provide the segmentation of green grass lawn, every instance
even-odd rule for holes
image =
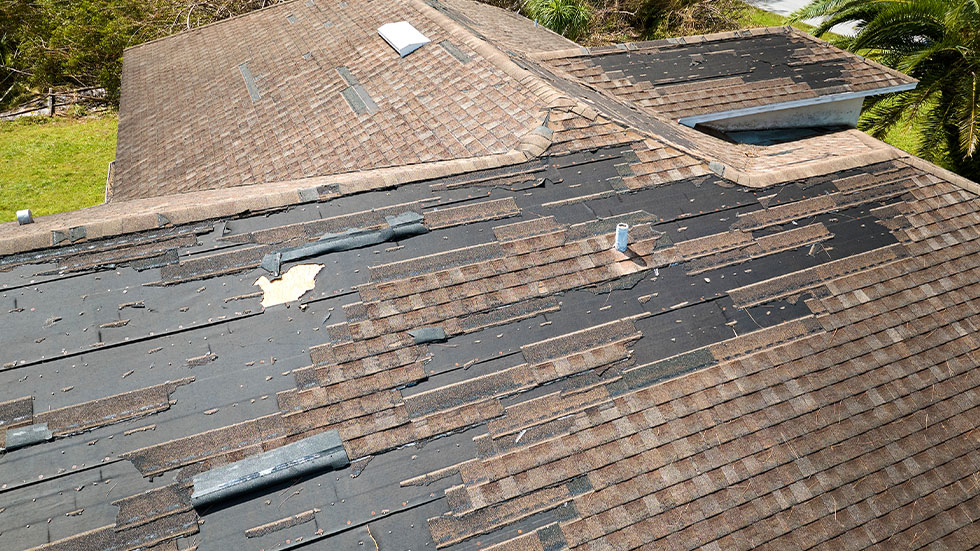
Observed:
[[[742,25],[747,28],[762,27],[778,27],[788,25],[810,33],[817,27],[801,22],[794,22],[790,23],[788,18],[779,14],[761,9],[747,4],[741,20]],[[829,32],[819,38],[827,41],[832,42],[841,35]]]
[[[60,117],[36,117],[0,122],[0,221],[14,220],[16,210],[30,208],[36,216],[66,211],[103,203],[108,163],[114,159],[118,118],[113,114],[80,118]]]

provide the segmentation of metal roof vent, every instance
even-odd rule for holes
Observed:
[[[430,41],[430,40],[419,32],[416,28],[406,21],[386,24],[378,28],[378,32],[383,39],[398,52],[401,57],[404,57]]]

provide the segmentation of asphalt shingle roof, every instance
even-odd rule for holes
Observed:
[[[980,513],[977,352],[980,348],[980,220],[977,185],[848,130],[772,146],[736,146],[673,123],[616,96],[561,77],[515,52],[524,73],[435,10],[426,13],[455,45],[512,79],[547,110],[505,153],[111,203],[85,211],[42,218],[30,226],[0,225],[0,446],[0,549],[54,551],[284,549],[460,550],[812,549],[972,549],[980,540],[975,521]],[[338,462],[212,503],[192,505],[196,476],[265,461],[311,462],[311,457],[282,457],[312,436],[340,440],[349,465]],[[618,223],[630,225],[628,251],[614,249]],[[281,261],[281,280],[259,266],[270,257]],[[263,307],[276,294],[288,302]]]
[[[336,2],[292,2],[125,50],[117,152],[110,199],[124,200],[451,159],[483,156],[507,151],[538,123],[544,104],[520,84],[462,43],[452,45],[472,59],[464,64],[436,43],[452,40],[447,31],[411,3],[374,1],[341,6]],[[432,41],[431,45],[402,59],[376,32],[383,23],[408,20]],[[377,111],[357,113],[343,95],[358,86],[377,104]],[[250,91],[241,67],[245,67],[253,83]]]
[[[672,119],[709,114],[844,94],[866,94],[914,84],[914,80],[898,72],[831,46],[791,27],[783,27],[631,44],[626,47],[605,47],[554,52],[539,56],[552,66],[592,86],[606,90],[635,104]]]

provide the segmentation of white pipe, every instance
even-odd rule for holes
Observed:
[[[628,232],[629,226],[625,223],[620,223],[616,225],[615,245],[616,249],[621,252],[626,252],[628,245]]]

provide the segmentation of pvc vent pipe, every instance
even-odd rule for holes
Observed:
[[[618,223],[616,227],[615,244],[616,249],[621,252],[626,252],[628,245],[628,232],[629,226],[625,223]]]
[[[22,210],[18,210],[16,213],[16,217],[19,224],[22,225],[30,224],[34,222],[32,211],[29,209]]]

